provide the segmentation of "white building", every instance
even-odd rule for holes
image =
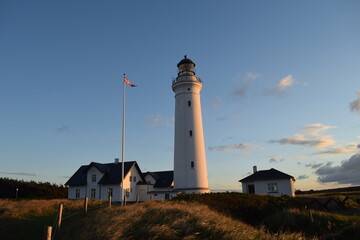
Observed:
[[[257,167],[254,165],[254,173],[246,178],[239,180],[242,184],[243,193],[250,193],[262,195],[274,195],[278,196],[283,195],[295,196],[295,191],[294,186],[295,178],[287,174],[272,168],[269,170],[265,170],[257,171]]]
[[[113,163],[107,163],[105,164],[92,162],[88,165],[81,166],[69,180],[64,184],[69,187],[68,194],[68,199],[78,199],[87,197],[96,200],[108,200],[110,195],[112,197],[112,201],[117,202],[121,201],[121,180],[122,164],[117,160]],[[148,172],[144,174],[141,171],[137,163],[133,161],[124,163],[124,186],[125,198],[127,202],[144,201],[155,199],[164,199],[171,198],[176,195],[172,190],[173,184],[173,171],[157,172]]]
[[[188,193],[204,193],[209,192],[208,183],[205,151],[203,131],[200,97],[200,92],[202,88],[202,82],[195,74],[195,63],[185,56],[177,65],[178,69],[178,74],[177,78],[173,80],[172,88],[175,93],[175,127],[174,150],[174,191]]]

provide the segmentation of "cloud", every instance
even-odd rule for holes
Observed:
[[[356,112],[358,112],[360,115],[360,91],[357,91],[357,99],[349,103],[350,110]]]
[[[24,172],[0,172],[0,174],[13,175],[28,176],[37,176],[36,174]]]
[[[280,80],[276,86],[270,89],[264,91],[264,95],[278,95],[283,93],[296,83],[296,79],[290,74],[280,79]]]
[[[65,125],[62,126],[56,129],[56,132],[60,133],[66,131],[67,131],[71,128],[69,126]]]
[[[297,180],[303,180],[309,178],[309,176],[308,176],[304,174],[305,175],[301,175],[297,177]]]
[[[150,116],[149,118],[150,122],[150,126],[152,127],[165,126],[169,127],[173,125],[173,121],[172,121],[166,117],[159,115],[153,115],[155,116]]]
[[[342,162],[340,166],[336,166],[332,167],[330,163],[316,170],[315,172],[318,176],[318,181],[322,183],[331,182],[336,182],[339,184],[344,184],[359,185],[360,183],[360,154],[355,154],[349,159]]]
[[[252,149],[253,147],[249,144],[244,143],[240,143],[238,144],[228,145],[224,145],[213,147],[209,147],[207,148],[211,151],[215,151],[228,152],[233,150],[246,149]]]
[[[280,157],[282,157],[282,155],[278,154],[279,155],[275,155],[269,156],[270,160],[269,158],[269,163],[276,163],[284,161],[284,159]]]
[[[218,97],[217,97],[213,100],[212,105],[212,106],[214,109],[218,108],[221,103],[222,103],[222,99]]]
[[[280,80],[278,84],[275,88],[274,90],[278,92],[281,92],[286,90],[287,89],[295,83],[295,79],[291,74],[289,75],[288,75]]]
[[[328,126],[317,123],[315,124],[311,124],[304,126],[300,132],[296,134],[292,137],[287,138],[283,138],[276,140],[271,140],[268,142],[272,143],[276,143],[284,145],[297,145],[311,147],[319,149],[322,149],[331,146],[335,143],[331,135],[321,135],[320,132],[331,128],[335,128],[332,126]]]
[[[309,167],[313,169],[316,169],[324,165],[323,163],[315,164],[317,163],[313,164],[306,164],[305,167]]]
[[[358,152],[359,151],[358,147],[359,149],[360,144],[354,143],[348,143],[347,146],[344,147],[340,146],[336,146],[332,147],[327,150],[314,153],[316,155],[321,155],[338,154],[354,154]]]
[[[252,82],[258,78],[260,77],[260,75],[256,73],[249,72],[244,75],[244,76],[239,78],[240,80],[240,87],[236,88],[233,92],[234,95],[241,98],[245,97],[247,95],[248,89],[251,83]]]
[[[240,114],[238,113],[236,113],[230,116],[228,116],[218,117],[217,120],[222,121],[235,119],[239,119],[240,118]]]

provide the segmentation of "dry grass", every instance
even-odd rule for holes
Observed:
[[[145,203],[127,206],[123,208],[119,207],[114,207],[110,209],[103,209],[93,212],[75,224],[65,229],[60,238],[63,239],[140,239],[224,239],[306,239],[302,234],[294,233],[288,233],[271,234],[261,229],[260,230],[211,210],[206,206],[196,203],[178,202],[180,203],[162,201],[162,202],[151,201]]]
[[[63,203],[65,207],[65,211],[81,210],[85,201],[81,200],[53,199],[55,200],[23,200],[19,201],[7,200],[0,200],[0,217],[15,218],[21,218],[34,217],[55,215],[58,209],[59,204]],[[91,201],[92,206],[102,204],[102,201]]]

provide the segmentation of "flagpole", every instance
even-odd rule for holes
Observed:
[[[126,75],[124,73],[123,88],[123,109],[122,134],[122,163],[121,188],[121,206],[124,206],[124,154],[125,136],[125,104],[126,96],[125,98],[126,92],[126,84],[124,80],[125,80]]]

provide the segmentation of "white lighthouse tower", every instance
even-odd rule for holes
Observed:
[[[207,174],[205,150],[204,141],[202,119],[200,96],[200,92],[202,88],[202,82],[194,73],[195,63],[189,59],[185,56],[177,65],[178,69],[178,74],[177,78],[173,80],[172,88],[175,93],[175,125],[174,160],[174,191],[186,193],[205,193],[209,192]]]

